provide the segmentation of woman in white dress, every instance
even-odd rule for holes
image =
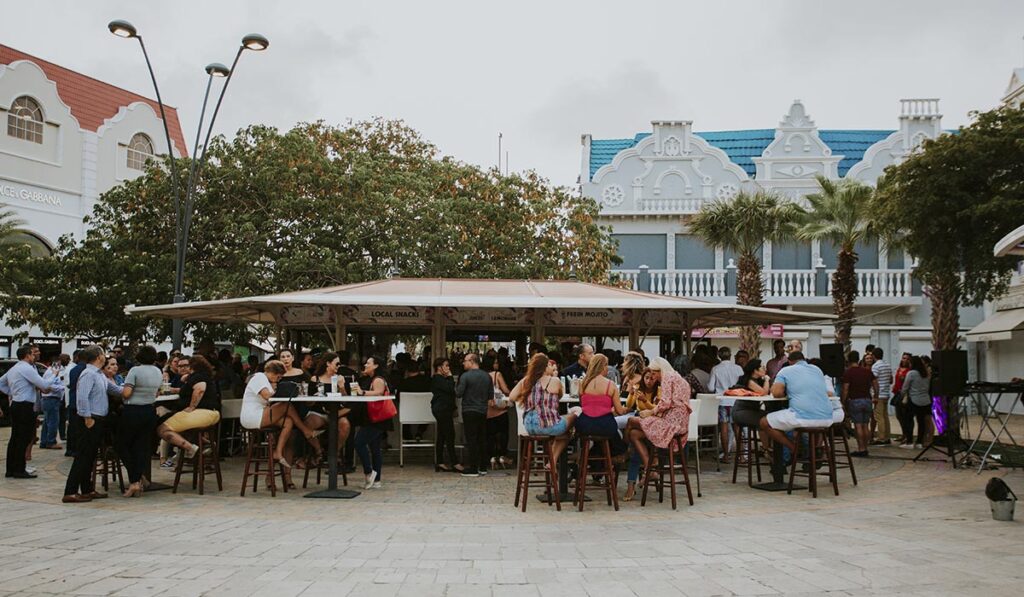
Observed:
[[[319,453],[320,445],[315,439],[319,432],[309,428],[292,405],[286,402],[272,404],[268,401],[274,394],[273,384],[277,383],[286,372],[284,364],[276,360],[271,360],[264,365],[264,373],[255,373],[247,384],[243,395],[240,422],[246,429],[280,428],[280,433],[276,443],[273,458],[287,469],[291,469],[291,464],[285,458],[282,451],[287,445],[293,427],[298,429],[306,438],[312,447]]]

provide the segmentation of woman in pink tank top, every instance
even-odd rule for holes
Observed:
[[[620,401],[618,387],[606,377],[608,370],[608,360],[604,355],[598,354],[592,357],[585,376],[580,385],[580,402],[582,413],[575,424],[578,433],[607,437],[610,441],[612,456],[617,457],[625,453],[627,446],[619,432],[615,417],[626,413]]]

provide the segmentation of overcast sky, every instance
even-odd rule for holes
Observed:
[[[134,22],[146,41],[166,103],[178,107],[190,144],[194,135],[205,81],[203,66],[211,61],[230,63],[242,34],[259,31],[272,41],[268,52],[244,54],[219,116],[216,131],[229,134],[250,123],[267,123],[283,128],[320,118],[332,124],[378,116],[403,119],[448,155],[488,167],[497,161],[497,133],[502,131],[512,170],[532,168],[560,184],[574,184],[580,169],[580,134],[591,133],[597,138],[627,137],[649,129],[652,119],[692,119],[695,131],[775,127],[794,99],[800,98],[820,128],[896,128],[899,98],[938,97],[946,129],[968,122],[968,111],[996,106],[1015,67],[1024,66],[1024,0],[688,1],[420,1],[182,1],[37,1],[31,4],[32,20],[4,27],[2,43],[150,97],[152,89],[138,45],[109,35],[105,24],[116,17]]]

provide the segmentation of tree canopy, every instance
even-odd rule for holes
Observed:
[[[608,230],[596,224],[597,204],[567,189],[553,186],[531,171],[506,176],[440,156],[436,148],[401,122],[378,119],[336,127],[318,123],[301,124],[286,132],[259,125],[240,130],[234,139],[216,138],[212,143],[198,184],[185,273],[186,300],[205,300],[353,283],[387,277],[568,278],[605,283],[617,250]],[[36,324],[46,332],[67,336],[160,339],[168,337],[170,323],[125,316],[124,305],[172,302],[174,274],[174,216],[170,183],[164,164],[151,164],[144,175],[104,193],[88,219],[89,229],[84,239],[62,238],[52,258],[31,259],[25,253],[4,262],[4,270],[28,273],[0,302],[0,307],[13,325]],[[195,328],[195,333],[245,336],[242,330]],[[187,158],[178,171],[187,172]]]
[[[928,141],[904,162],[888,169],[880,182],[872,207],[875,224],[892,243],[902,246],[918,260],[914,275],[923,282],[932,303],[933,343],[937,349],[955,349],[959,323],[957,308],[960,304],[979,305],[1004,293],[1016,258],[995,258],[992,247],[999,239],[1019,225],[1024,207],[1024,110],[1004,107],[987,112],[973,114],[975,121],[953,133]]]

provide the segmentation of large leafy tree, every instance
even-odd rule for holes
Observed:
[[[185,276],[187,299],[198,300],[278,292],[359,282],[395,275],[406,276],[566,278],[572,273],[584,281],[605,281],[616,251],[608,230],[596,225],[597,205],[530,173],[505,176],[440,156],[435,147],[399,121],[375,120],[334,127],[321,123],[303,124],[285,132],[259,125],[241,130],[234,139],[215,139],[198,185]],[[89,219],[90,229],[84,239],[63,238],[53,258],[24,261],[31,281],[0,300],[12,323],[33,323],[54,334],[136,339],[165,338],[169,333],[169,323],[124,316],[124,305],[171,302],[174,273],[174,217],[166,168],[154,166],[143,176],[104,193]],[[192,329],[197,336],[245,337],[249,330],[195,325]]]
[[[994,258],[993,246],[999,239],[1019,225],[1024,208],[1024,110],[1005,107],[973,115],[974,121],[956,132],[925,142],[921,149],[902,163],[888,169],[880,182],[872,208],[876,225],[894,242],[898,243],[918,259],[914,274],[923,283],[932,307],[933,346],[939,350],[956,348],[959,331],[959,305],[964,304],[978,306],[1005,293],[1015,258]]]
[[[795,222],[801,212],[799,206],[767,190],[754,193],[741,192],[730,200],[706,203],[690,222],[690,230],[709,246],[720,246],[737,254],[739,260],[737,274],[737,302],[743,305],[760,306],[764,304],[764,281],[761,266],[757,256],[766,242],[783,241],[792,235]],[[760,330],[752,325],[740,329],[740,348],[749,352],[754,359],[760,352]]]
[[[856,244],[866,239],[872,232],[871,208],[872,188],[858,181],[852,180],[833,181],[818,175],[819,192],[805,196],[810,208],[803,215],[797,228],[796,237],[805,240],[828,241],[838,248],[837,267],[832,274],[832,296],[834,312],[839,318],[835,323],[835,340],[849,350],[852,324],[855,313],[855,301],[858,293],[856,271],[858,256],[855,250]]]

